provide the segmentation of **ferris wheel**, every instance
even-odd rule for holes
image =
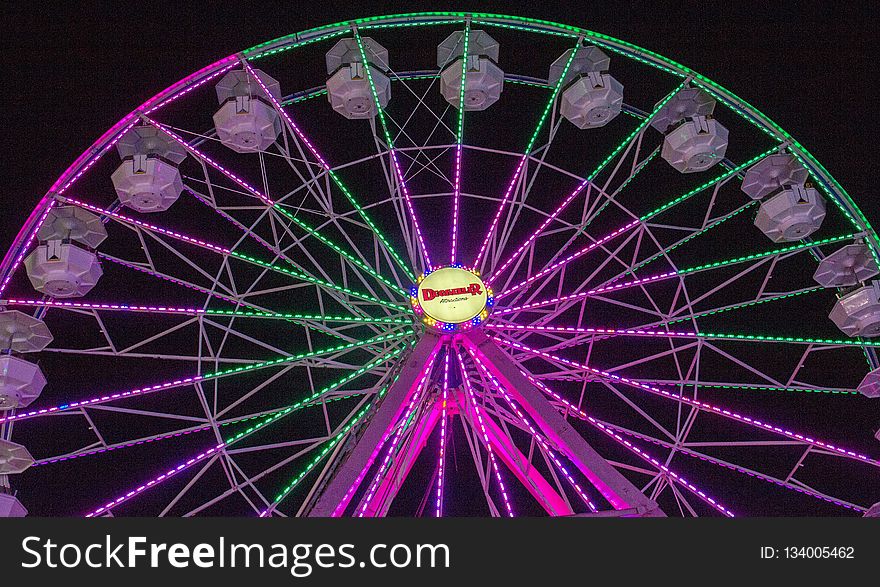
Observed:
[[[362,18],[291,34],[219,60],[160,92],[109,129],[59,177],[29,215],[0,267],[0,515],[466,516],[623,516],[880,515],[879,433],[880,239],[848,193],[803,146],[754,107],[702,75],[646,49],[578,27],[504,15],[442,12]]]

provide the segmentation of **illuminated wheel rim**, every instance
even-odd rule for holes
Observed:
[[[863,377],[878,366],[874,339],[846,337],[826,317],[842,291],[817,286],[810,278],[818,260],[845,244],[864,243],[876,259],[880,240],[850,196],[801,145],[747,102],[680,64],[619,40],[571,26],[501,15],[429,13],[359,19],[289,35],[220,60],[162,91],[111,128],[58,179],[33,211],[1,263],[0,304],[44,319],[56,338],[38,357],[50,383],[32,406],[0,413],[3,438],[31,449],[36,463],[21,474],[0,475],[34,515],[572,515],[616,510],[624,515],[851,515],[864,513],[878,500],[874,405],[856,391]],[[48,212],[59,206],[76,206],[102,216],[111,237],[97,249],[105,274],[92,292],[79,299],[53,299],[34,292],[22,265]],[[758,160],[777,151],[793,154],[827,203],[828,218],[810,239],[773,245],[751,222],[758,205],[739,190],[739,177]],[[150,124],[186,148],[183,194],[168,212],[142,214],[120,207],[108,178],[118,161],[112,148],[135,124]],[[324,53],[342,38],[354,38],[364,59],[366,35],[391,48],[392,99],[371,121],[342,119],[326,102],[325,77],[284,78],[293,64],[322,63]],[[450,106],[437,89],[439,72],[406,62],[409,55],[428,52],[453,31],[484,30],[501,41],[504,90],[498,102],[478,113]],[[205,103],[223,74],[257,67],[281,81],[284,96],[266,100],[282,122],[278,139],[266,152],[238,154],[218,144]],[[663,137],[649,126],[660,105],[687,86],[704,90],[719,104],[714,117],[731,128],[729,154],[708,172],[678,175],[659,156]],[[612,57],[611,71],[634,97],[606,127],[578,131],[559,114],[564,79],[550,85],[545,74],[551,62],[576,45],[596,46]],[[600,487],[556,433],[543,427],[506,382],[514,369],[657,510],[620,501]],[[465,320],[425,324],[418,283],[442,266],[475,266],[494,288],[481,311]],[[340,478],[414,357],[422,357],[411,389],[348,491],[329,511],[318,507]],[[507,367],[492,363],[483,343],[499,351]],[[511,40],[535,46],[514,59]],[[532,105],[533,121],[523,121],[522,103]],[[841,366],[834,373],[820,366],[830,360]],[[380,95],[369,76],[374,109]]]

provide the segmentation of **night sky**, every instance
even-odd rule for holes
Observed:
[[[0,247],[4,252],[35,204],[56,178],[95,138],[146,99],[193,71],[224,56],[285,34],[350,18],[399,12],[448,9],[486,11],[540,18],[589,28],[639,45],[691,67],[749,101],[799,140],[844,186],[874,225],[880,223],[880,212],[873,161],[875,137],[872,105],[877,101],[875,26],[880,12],[875,3],[781,2],[656,2],[471,2],[263,2],[154,2],[133,4],[94,2],[60,5],[54,10],[25,8],[26,4],[3,7],[2,56],[6,92],[4,97],[5,155],[0,163],[8,185],[0,194]],[[805,418],[818,418],[814,406]],[[59,478],[52,490],[59,490],[64,481]],[[859,425],[872,420],[868,414]]]

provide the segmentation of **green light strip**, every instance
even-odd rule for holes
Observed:
[[[642,221],[646,221],[673,207],[678,204],[728,178],[732,177],[770,154],[777,152],[777,147],[774,148],[754,157],[748,161],[727,171],[686,193],[679,196],[648,213],[639,218]]]
[[[733,334],[725,333],[713,333],[701,332],[694,335],[697,338],[707,338],[737,340],[757,341],[768,342],[788,342],[810,344],[825,344],[837,346],[863,347],[880,347],[880,341],[866,340],[850,340],[802,337],[758,335]]]
[[[411,329],[405,329],[403,333],[396,333],[383,335],[362,341],[354,342],[309,352],[246,365],[209,373],[202,376],[200,381],[212,379],[232,374],[255,370],[271,366],[280,365],[306,359],[370,345],[385,341],[398,340],[415,332]]]
[[[360,411],[315,457],[306,467],[306,468],[294,477],[291,481],[276,497],[273,501],[273,507],[282,501],[298,484],[303,478],[311,472],[314,468],[349,432],[366,414],[374,404],[372,402]],[[398,378],[397,375],[393,380],[382,388],[374,401],[377,401],[383,397],[387,391],[389,387],[395,383]]]
[[[366,211],[357,201],[346,186],[342,182],[333,170],[327,168],[327,173],[342,192],[376,236],[383,244],[390,255],[411,281],[415,281],[415,277],[411,270],[388,241],[384,235],[375,224]]]
[[[769,302],[796,297],[825,289],[819,285],[802,291],[775,296],[748,302],[725,308],[716,309],[694,314],[689,317],[672,320],[665,324],[675,324],[689,321],[708,316],[753,306],[763,304]]]
[[[757,253],[723,261],[718,261],[679,270],[675,273],[679,275],[685,275],[709,269],[713,269],[730,265],[773,256],[812,248],[818,246],[854,239],[858,235],[852,234],[826,238],[807,243],[798,244],[760,253]]]
[[[339,286],[301,272],[277,266],[267,262],[232,250],[229,255],[253,264],[259,266],[281,273],[330,289],[343,293],[350,296],[368,301],[401,311],[407,310],[405,306],[386,301],[367,294],[355,291],[345,287]]]
[[[650,122],[663,106],[667,103],[686,85],[686,81],[680,84],[662,100],[658,103],[646,119],[641,122],[637,126],[606,158],[588,177],[588,182],[592,182],[601,171],[643,130],[645,129]]]
[[[331,383],[306,398],[279,410],[271,415],[258,417],[265,417],[266,419],[226,439],[227,444],[234,443],[275,421],[318,400],[322,395],[335,390],[345,384],[357,378],[376,367],[400,355],[407,348],[405,346],[381,357]]]
[[[330,248],[347,259],[358,268],[367,273],[387,286],[393,291],[407,298],[409,294],[404,290],[355,257],[305,222],[281,207],[276,205],[276,209],[280,211],[286,217],[295,223],[301,228]]]

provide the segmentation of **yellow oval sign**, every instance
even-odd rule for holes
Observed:
[[[486,306],[488,295],[485,285],[481,279],[468,270],[452,267],[445,267],[433,271],[420,282],[418,289],[418,301],[426,315],[438,321],[453,324],[459,324],[471,320],[480,314]]]

